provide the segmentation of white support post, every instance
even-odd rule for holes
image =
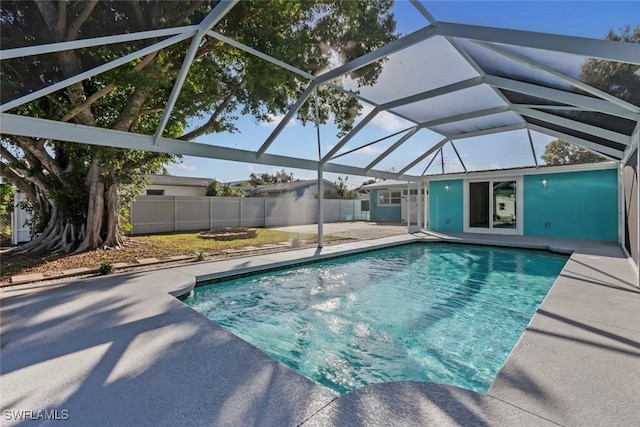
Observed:
[[[323,230],[324,216],[324,209],[323,186],[323,176],[322,165],[320,162],[318,165],[318,198],[317,196],[318,204],[318,219],[317,223],[318,227],[318,249],[322,249],[324,242]]]

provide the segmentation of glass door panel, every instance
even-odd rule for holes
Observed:
[[[490,216],[489,207],[490,209],[489,198],[489,182],[473,182],[469,184],[469,227],[484,228],[489,228],[490,224],[489,222]]]
[[[516,229],[516,181],[493,181],[493,228],[508,229]]]

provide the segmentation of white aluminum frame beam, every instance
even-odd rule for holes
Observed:
[[[627,146],[632,142],[630,136],[598,127],[574,120],[558,116],[537,110],[516,106],[512,106],[513,110],[523,115],[567,128],[575,130]]]
[[[159,50],[166,47],[192,37],[192,34],[185,32],[164,40],[112,61],[64,80],[1,105],[0,112],[4,112],[67,87],[71,85],[130,62],[133,60]]]
[[[429,162],[423,171],[421,175],[423,177],[424,177],[427,171],[431,166],[437,157],[439,153],[436,151],[433,157]]]
[[[473,111],[471,112],[447,117],[426,122],[420,124],[421,126],[429,128],[435,126],[453,123],[470,119],[488,116],[501,113],[510,111],[512,109],[507,105],[503,105],[505,106],[494,107],[486,109]]]
[[[531,132],[529,128],[527,128],[527,133],[530,146],[534,160],[536,168],[539,168],[539,166],[532,137]]]
[[[380,111],[378,107],[376,107],[366,116],[346,135],[321,159],[321,163],[325,163],[329,160],[346,144],[362,129],[373,120]]]
[[[180,94],[183,85],[201,42],[206,33],[214,26],[236,5],[239,0],[225,0],[217,4],[214,8],[203,20],[198,27],[198,32],[193,38],[183,61],[181,69],[177,77],[166,105],[161,119],[154,135],[154,143],[157,144],[170,118],[171,113]]]
[[[552,76],[560,80],[586,92],[617,105],[637,114],[640,113],[640,107],[623,100],[610,94],[585,83],[577,79],[573,78],[551,68],[538,63],[530,59],[490,43],[480,42],[474,42],[477,44],[496,53],[522,64]]]
[[[463,24],[439,21],[435,27],[437,35],[458,37],[472,40],[490,42],[562,52],[618,62],[640,65],[640,44],[578,37],[536,32]]]
[[[467,173],[468,172],[466,167],[458,151],[453,142],[454,141],[450,141],[450,145],[451,145],[457,157],[463,168],[465,173]]]
[[[295,103],[277,125],[276,127],[257,151],[256,158],[261,158],[277,137],[285,128],[309,97],[313,94],[317,84],[313,81],[301,95]]]
[[[391,42],[373,51],[363,55],[345,64],[316,77],[317,84],[329,81],[368,65],[378,60],[428,39],[436,35],[436,28],[433,26],[428,26],[411,33],[406,36]]]
[[[364,170],[368,172],[370,170],[377,164],[381,162],[385,158],[398,148],[405,142],[416,134],[423,127],[417,126],[409,131],[408,133],[403,136],[380,155],[366,166],[365,166]]]
[[[377,115],[384,110],[389,110],[401,106],[440,96],[477,86],[483,84],[483,79],[480,75],[472,78],[444,86],[406,97],[394,100],[380,105],[373,110],[355,127],[328,153],[323,157],[322,162],[324,163],[331,159],[342,147]],[[388,111],[389,114],[397,114],[392,111]],[[420,124],[419,127],[425,127],[425,124]],[[500,107],[505,109],[508,107]]]
[[[564,140],[583,147],[599,155],[618,162],[622,156],[622,151],[600,145],[596,143],[558,131],[534,124],[527,124],[528,129],[560,139]]]
[[[437,24],[437,20],[431,14],[424,6],[420,1],[416,0],[410,0],[411,3],[418,12],[423,15],[428,22],[433,25]]]
[[[195,34],[199,28],[196,24],[189,26],[185,26],[138,32],[101,37],[53,43],[2,50],[0,52],[0,60],[37,55],[48,54],[68,50],[80,49],[111,44],[124,43],[153,38],[171,36],[184,33]]]
[[[638,119],[638,114],[604,100],[551,88],[501,77],[490,75],[485,75],[485,82],[492,86],[544,99],[548,99],[552,101],[564,103],[594,111],[605,113],[634,121]]]
[[[516,130],[525,129],[527,126],[526,122],[521,124],[518,124],[487,129],[471,132],[452,135],[448,137],[451,140],[461,139],[474,137],[479,136],[489,135],[499,133],[508,132]]]
[[[408,131],[413,128],[413,126],[408,128],[398,131],[386,136],[367,143],[347,151],[333,156],[332,159],[336,159],[343,156],[350,154],[357,151],[388,139],[401,134]]]
[[[435,152],[448,142],[451,140],[448,138],[444,138],[414,160],[399,171],[398,176],[403,174],[418,164],[430,155]]]
[[[318,161],[304,159],[279,155],[265,154],[261,159],[256,159],[254,151],[250,151],[185,141],[163,137],[158,145],[154,144],[152,135],[135,134],[127,132],[17,115],[2,112],[0,119],[3,134],[50,139],[118,148],[146,150],[155,152],[250,163],[287,167],[317,171],[319,165]],[[322,166],[323,172],[328,172],[361,176],[370,176],[385,179],[399,179],[418,182],[420,177],[411,175],[403,175],[399,177],[397,173],[377,170],[366,171],[362,168],[332,163],[327,163]]]

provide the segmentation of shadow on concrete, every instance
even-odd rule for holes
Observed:
[[[203,317],[176,299],[162,292],[139,291],[145,286],[141,282],[155,279],[130,275],[33,291],[21,291],[4,297],[2,302],[3,338],[2,360],[3,410],[68,410],[70,418],[65,425],[266,425],[283,426],[296,425],[335,398],[335,394],[301,376]],[[34,425],[26,420],[16,425]]]

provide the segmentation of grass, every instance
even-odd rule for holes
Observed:
[[[173,256],[186,255],[195,258],[197,253],[204,253],[223,256],[221,252],[227,249],[238,249],[246,247],[292,241],[298,239],[307,242],[317,242],[317,234],[293,233],[267,229],[258,229],[257,236],[253,238],[228,241],[218,241],[211,239],[202,239],[198,237],[198,232],[192,232],[143,236],[128,238],[124,247],[120,249],[98,250],[77,254],[68,255],[32,256],[13,256],[10,251],[3,254],[0,264],[0,281],[8,281],[11,275],[37,273],[42,273],[46,277],[62,273],[62,271],[81,267],[97,268],[100,264],[132,263],[141,258],[152,258],[165,259]],[[326,242],[341,240],[337,237],[324,235]]]

